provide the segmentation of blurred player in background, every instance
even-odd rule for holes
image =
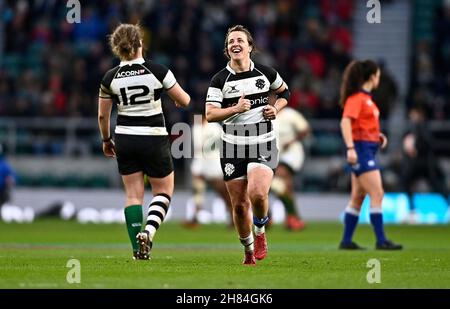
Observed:
[[[201,124],[195,122],[192,129],[193,133],[194,147],[194,157],[191,164],[192,183],[194,206],[193,212],[187,211],[189,216],[184,224],[187,227],[195,228],[199,222],[198,217],[203,208],[206,186],[210,185],[218,195],[222,198],[225,203],[227,210],[230,214],[231,225],[233,227],[231,209],[231,201],[224,182],[220,162],[220,150],[222,127],[217,123],[208,123],[204,116]]]
[[[103,151],[105,156],[117,158],[119,172],[122,176],[126,194],[126,204],[125,213],[126,223],[135,259],[148,259],[153,242],[154,235],[166,216],[174,189],[174,178],[173,165],[170,149],[170,144],[161,105],[161,93],[165,90],[178,107],[187,107],[190,101],[189,95],[180,87],[171,71],[166,67],[143,59],[143,51],[142,32],[139,26],[128,24],[121,24],[114,31],[110,37],[110,45],[113,52],[121,60],[120,65],[108,71],[101,82],[99,97],[98,120],[103,142]],[[144,174],[148,176],[152,189],[153,198],[149,206],[145,229],[141,233],[143,220],[142,211],[142,206],[144,195]],[[113,102],[117,104],[118,114],[114,142],[110,133],[110,116]]]
[[[304,228],[305,224],[298,212],[295,201],[294,182],[294,177],[295,173],[299,172],[304,163],[305,157],[303,146],[301,142],[310,132],[310,128],[308,123],[301,113],[290,107],[286,107],[277,114],[276,124],[275,127],[278,132],[278,138],[280,153],[279,164],[275,172],[275,176],[272,182],[271,189],[282,202],[286,211],[286,217],[285,224],[286,228],[292,231],[298,231]]]
[[[4,156],[3,147],[0,143],[0,210],[2,206],[10,200],[11,191],[16,182],[16,175],[13,169]]]
[[[411,222],[415,223],[415,209],[413,197],[414,187],[415,182],[420,179],[425,179],[430,186],[432,191],[440,193],[448,204],[448,193],[445,174],[441,168],[435,154],[436,143],[426,123],[426,113],[423,107],[419,106],[415,106],[409,111],[410,127],[403,139],[403,156],[401,174],[403,191],[407,192],[410,204],[411,212]]]
[[[380,70],[376,63],[370,60],[363,61],[352,61],[345,69],[342,82],[340,104],[344,111],[341,122],[341,129],[347,152],[347,160],[351,167],[351,199],[345,211],[344,224],[345,224],[343,238],[340,244],[340,249],[363,249],[351,240],[358,221],[360,208],[367,193],[370,198],[370,220],[376,236],[376,249],[393,250],[400,250],[402,246],[394,243],[385,237],[382,213],[382,202],[384,193],[380,171],[376,156],[379,146],[384,149],[387,145],[387,137],[380,132],[379,111],[371,96],[371,91],[379,86]]]
[[[278,73],[272,68],[253,62],[250,57],[255,48],[253,37],[245,27],[239,25],[229,28],[225,38],[224,51],[226,57],[230,60],[226,67],[216,74],[211,81],[206,100],[206,116],[208,121],[213,122],[221,121],[223,125],[221,162],[223,174],[233,207],[233,220],[245,252],[244,265],[256,265],[255,258],[260,260],[265,258],[267,254],[267,244],[265,232],[265,226],[268,221],[268,195],[275,169],[278,163],[278,150],[276,146],[276,139],[271,121],[275,119],[277,114],[287,103],[289,92],[285,83]],[[276,93],[277,99],[273,105],[269,104],[269,95],[272,91]],[[252,230],[252,214],[255,227],[255,246]]]

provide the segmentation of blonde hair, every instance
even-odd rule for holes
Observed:
[[[116,27],[112,34],[109,37],[109,44],[113,53],[122,60],[132,60],[135,56],[139,48],[142,46],[141,43],[143,36],[142,30],[139,25],[127,24],[121,24]]]

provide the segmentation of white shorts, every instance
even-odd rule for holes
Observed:
[[[293,171],[298,172],[301,168],[303,165],[305,158],[305,156],[302,144],[299,142],[297,142],[290,145],[289,148],[284,151],[281,151],[280,156],[279,162],[280,164],[284,164],[291,168]]]
[[[219,158],[214,159],[193,158],[191,166],[191,173],[197,176],[201,176],[207,180],[222,179],[223,175],[221,167]]]

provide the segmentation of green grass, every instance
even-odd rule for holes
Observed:
[[[309,223],[306,230],[299,233],[289,233],[278,225],[268,231],[269,255],[255,267],[245,267],[241,265],[243,254],[235,232],[222,225],[203,226],[196,230],[187,230],[175,223],[166,223],[158,232],[153,250],[153,258],[149,261],[132,261],[125,225],[83,225],[72,222],[46,220],[28,224],[10,224],[0,223],[0,288],[233,288],[450,288],[450,226],[390,226],[386,228],[389,237],[405,246],[405,250],[398,252],[382,252],[373,250],[374,242],[371,226],[358,226],[355,240],[369,249],[362,252],[345,252],[336,250],[343,227],[338,223]],[[81,262],[81,284],[70,284],[66,282],[67,261],[74,258]],[[381,284],[369,284],[365,278],[370,269],[365,265],[370,258],[377,258],[381,263]]]

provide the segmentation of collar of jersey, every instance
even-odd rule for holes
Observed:
[[[139,58],[137,58],[132,60],[126,61],[122,61],[120,62],[120,66],[136,64],[142,64],[146,61],[141,57]]]
[[[361,92],[371,97],[372,97],[372,93],[367,91],[363,89],[360,89],[360,93]]]
[[[236,75],[236,72],[231,68],[230,63],[231,62],[228,62],[226,67],[228,71],[232,73],[234,75]],[[250,70],[251,72],[254,68],[254,63],[251,59],[250,61]]]

